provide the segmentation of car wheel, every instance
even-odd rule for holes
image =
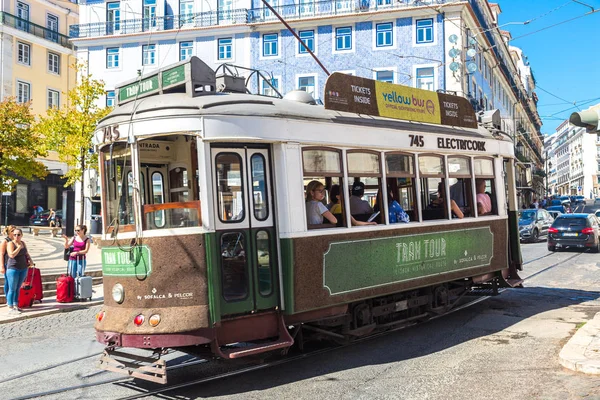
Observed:
[[[599,253],[600,251],[600,240],[599,240],[595,247],[592,250],[593,253]]]
[[[557,251],[556,250],[556,247],[554,246],[548,245],[548,251],[553,252]]]
[[[537,229],[534,229],[532,233],[531,238],[530,237],[531,242],[536,243],[538,242],[539,238],[539,233]]]

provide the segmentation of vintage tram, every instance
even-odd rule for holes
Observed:
[[[238,92],[240,77],[218,76],[196,57],[118,87],[118,106],[99,123],[94,138],[99,157],[103,212],[102,257],[104,280],[104,305],[96,320],[97,339],[108,347],[101,361],[101,367],[160,382],[166,382],[165,362],[159,356],[167,348],[197,348],[224,359],[237,359],[289,348],[299,332],[314,332],[341,341],[428,318],[452,307],[456,300],[474,288],[518,285],[521,262],[516,219],[513,142],[499,130],[476,124],[474,110],[461,98],[334,73],[326,84],[326,107],[314,105],[305,93],[294,93],[282,99]],[[307,225],[305,189],[309,181],[318,180],[326,190],[339,184],[342,211],[335,224]],[[380,214],[370,216],[375,225],[353,226],[362,216],[350,214],[351,188],[358,181],[364,186],[363,200],[379,207]],[[411,221],[391,224],[387,200],[390,196],[400,204]],[[142,367],[127,362],[127,348],[152,350]],[[485,214],[478,210],[476,189],[482,182],[493,206]],[[453,203],[460,207],[463,218],[457,218]],[[372,109],[360,113],[365,104]]]

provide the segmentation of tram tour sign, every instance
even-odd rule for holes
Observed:
[[[325,108],[327,109],[413,121],[469,128],[477,128],[477,119],[473,108],[468,100],[462,97],[440,93],[353,76],[340,73],[333,73],[328,79],[325,86]]]
[[[331,295],[341,294],[396,283],[472,268],[490,265],[493,254],[493,234],[488,227],[467,229],[463,231],[448,231],[386,238],[336,242],[331,243],[323,258],[323,285]]]
[[[151,260],[150,249],[146,245],[134,247],[131,251],[124,251],[117,247],[102,248],[101,253],[103,275],[108,276],[134,276],[141,277],[148,276],[151,271]]]

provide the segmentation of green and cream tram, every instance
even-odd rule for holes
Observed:
[[[380,87],[373,81],[333,74],[326,88],[335,105],[325,107],[304,103],[302,93],[281,99],[241,93],[216,93],[219,77],[195,56],[190,61],[170,66],[150,76],[124,84],[118,91],[119,106],[99,123],[94,140],[99,153],[103,211],[102,255],[105,301],[96,323],[97,337],[108,349],[102,361],[104,369],[129,369],[113,359],[127,348],[159,350],[194,345],[224,359],[241,358],[290,347],[300,329],[340,339],[356,337],[421,319],[450,308],[457,298],[476,287],[519,284],[516,270],[521,268],[516,219],[513,143],[501,133],[477,125],[472,109],[465,111],[464,99],[452,96],[437,99],[437,93],[427,92],[425,102],[414,101],[423,91],[395,85]],[[459,127],[378,116],[376,110],[358,114],[358,102],[387,100],[400,106],[393,112],[402,114],[409,96],[426,118],[449,108],[461,111],[447,116],[463,118],[474,127]],[[318,180],[326,191],[339,184],[342,211],[334,224],[307,225],[305,190],[309,181]],[[351,187],[358,181],[366,188],[363,200],[381,211],[369,217],[377,224],[355,227],[351,211]],[[164,363],[154,360],[153,368],[134,372],[134,376],[165,382]],[[390,223],[388,197],[397,200],[411,221]],[[493,206],[482,215],[477,206],[477,186],[483,183]],[[463,218],[456,218],[452,203],[460,207]],[[323,205],[331,201],[326,193]]]

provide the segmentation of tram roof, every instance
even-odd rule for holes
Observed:
[[[453,135],[510,141],[508,137],[493,136],[491,132],[481,126],[476,129],[438,125],[425,123],[391,119],[382,117],[329,110],[322,106],[305,104],[296,101],[249,94],[229,93],[220,93],[196,97],[192,98],[182,93],[174,93],[151,96],[127,103],[116,108],[98,123],[97,131],[112,125],[151,120],[214,116],[228,116],[268,118],[280,118],[354,125],[359,125],[418,132]]]

